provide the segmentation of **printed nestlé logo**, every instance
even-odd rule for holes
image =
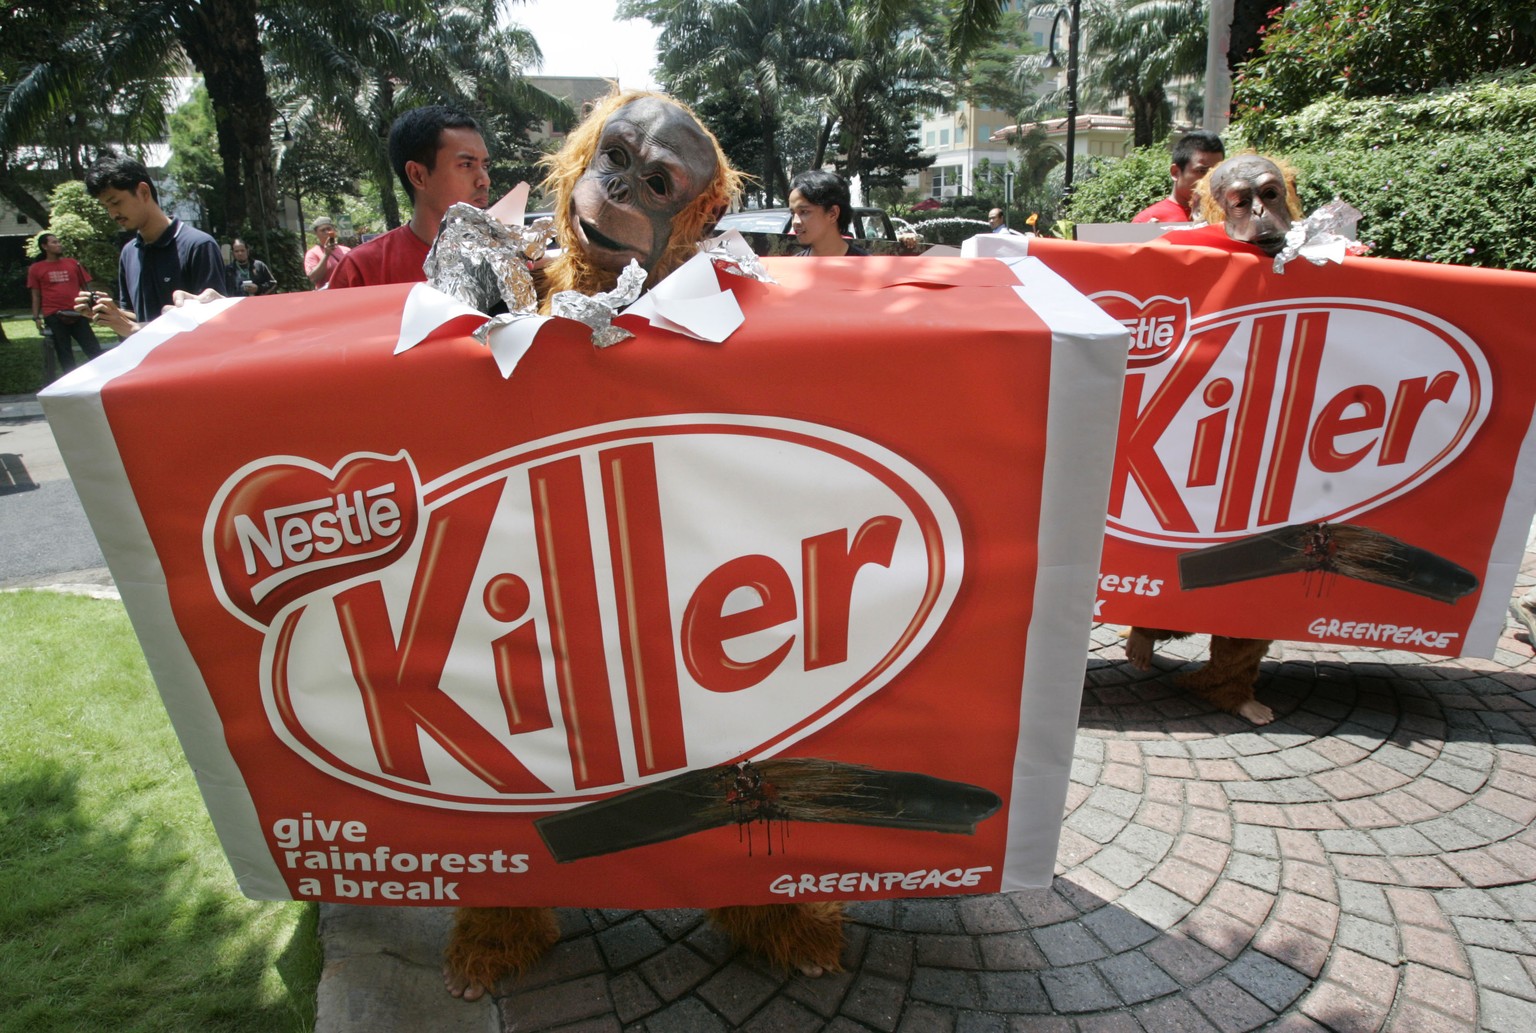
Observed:
[[[1190,324],[1190,305],[1188,300],[1157,296],[1143,302],[1123,293],[1110,291],[1094,295],[1093,300],[1110,315],[1127,328],[1130,335],[1128,369],[1154,365],[1162,361],[1185,341]]]
[[[692,416],[601,425],[482,458],[421,488],[420,531],[411,547],[374,571],[310,583],[275,616],[263,655],[261,680],[276,733],[315,766],[371,791],[439,806],[546,810],[679,771],[772,753],[829,723],[889,683],[926,645],[949,609],[964,570],[958,520],[939,488],[909,462],[869,441],[821,426],[767,418]],[[283,520],[252,516],[230,533],[224,554],[235,562],[286,562]]]
[[[403,452],[392,457],[354,453],[331,470],[301,459],[272,459],[249,465],[230,478],[217,495],[205,528],[205,550],[215,582],[232,612],[254,626],[265,628],[286,604],[322,586],[378,569],[398,557],[413,542],[417,527],[417,480],[409,458]]]
[[[1439,318],[1402,306],[1352,299],[1313,298],[1270,302],[1207,314],[1192,322],[1186,335],[1160,329],[1159,319],[1178,325],[1177,304],[1160,298],[1146,304],[1117,294],[1095,297],[1113,315],[1136,323],[1149,346],[1143,362],[1132,357],[1121,408],[1119,441],[1109,507],[1110,533],[1147,542],[1213,542],[1301,521],[1339,521],[1363,513],[1422,484],[1457,458],[1473,438],[1489,412],[1493,388],[1486,359],[1467,335]]]

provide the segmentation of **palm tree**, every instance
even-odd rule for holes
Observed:
[[[1085,95],[1102,106],[1125,96],[1133,121],[1134,145],[1147,146],[1166,136],[1169,124],[1168,84],[1179,77],[1202,77],[1205,69],[1207,28],[1207,0],[1096,0],[1083,7],[1083,30],[1087,40],[1088,58],[1083,62]]]
[[[834,134],[840,139],[844,173],[851,179],[865,173],[865,150],[872,136],[906,135],[913,112],[920,107],[932,107],[947,103],[948,95],[942,84],[946,70],[943,55],[929,44],[933,22],[922,9],[913,9],[911,22],[889,22],[875,18],[857,0],[851,3],[829,5],[832,21],[819,34],[828,47],[827,55],[807,58],[805,70],[808,87],[819,99],[824,112],[823,132],[812,167],[821,167]]]
[[[504,149],[523,134],[531,119],[547,119],[563,127],[572,117],[567,104],[528,85],[522,71],[543,60],[536,43],[526,29],[497,25],[502,0],[483,0],[439,8],[431,18],[415,18],[388,9],[335,5],[318,21],[301,10],[274,10],[267,19],[268,57],[274,80],[288,85],[279,93],[285,126],[296,142],[314,135],[330,136],[347,149],[378,187],[386,225],[394,228],[402,223],[386,148],[390,124],[403,111],[429,102],[451,102],[480,116],[489,137]]]
[[[781,108],[796,91],[808,53],[814,52],[816,42],[810,38],[815,22],[815,0],[623,0],[618,10],[621,18],[644,18],[662,29],[663,46],[658,77],[667,89],[690,104],[699,104],[711,93],[736,91],[749,105],[742,113],[757,130],[764,206],[771,205],[782,172],[776,135],[782,120]]]
[[[124,98],[116,113],[143,109],[139,123],[164,128],[164,95],[151,88],[191,69],[202,74],[212,105],[230,223],[274,226],[277,210],[271,128],[276,115],[265,57],[270,48],[287,95],[312,97],[312,107],[294,106],[301,129],[311,115],[327,116],[386,182],[390,179],[381,156],[389,122],[399,107],[426,99],[521,101],[529,112],[559,112],[531,96],[510,72],[529,51],[526,32],[494,29],[498,15],[514,0],[474,0],[441,12],[428,0],[356,0],[342,5],[328,0],[142,0],[138,4],[104,8],[4,93],[0,115],[0,153],[8,153],[14,143],[78,110],[96,110],[105,98]],[[143,131],[122,140],[144,139]]]

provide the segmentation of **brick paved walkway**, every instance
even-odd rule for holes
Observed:
[[[1171,687],[1169,673],[1203,655],[1203,640],[1171,644],[1150,674],[1129,668],[1114,627],[1095,628],[1057,878],[1051,890],[983,897],[853,904],[845,973],[816,980],[782,977],[739,955],[693,911],[561,911],[566,936],[544,965],[486,1005],[466,1006],[444,998],[435,969],[444,917],[420,918],[416,940],[391,947],[389,961],[338,931],[391,912],[326,907],[322,930],[331,964],[322,985],[320,1033],[379,1032],[380,1001],[343,989],[347,965],[373,964],[391,986],[393,1015],[431,1014],[425,1025],[395,1025],[395,1029],[664,1033],[704,1031],[957,1033],[1288,1030],[1533,1033],[1536,1025],[1536,666],[1523,633],[1508,632],[1494,660],[1448,661],[1399,652],[1324,649],[1286,644],[1264,664],[1258,694],[1277,711],[1276,723],[1258,730]],[[419,984],[413,1012],[398,997]]]

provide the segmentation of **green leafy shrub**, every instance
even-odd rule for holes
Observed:
[[[1321,97],[1411,96],[1491,72],[1524,67],[1536,60],[1536,15],[1528,0],[1295,0],[1266,28],[1261,54],[1241,68],[1234,81],[1234,99],[1242,120],[1251,124],[1253,138],[1268,146],[1266,122],[1300,110]]]
[[[1137,212],[1168,195],[1171,188],[1170,168],[1170,145],[1166,143],[1135,149],[1121,159],[1093,165],[1089,176],[1080,179],[1074,169],[1074,191],[1066,214],[1075,222],[1128,222]]]
[[[1299,171],[1299,189],[1306,211],[1338,195],[1363,212],[1358,236],[1371,244],[1375,255],[1462,265],[1536,271],[1536,138],[1525,132],[1507,131],[1481,134],[1452,134],[1391,145],[1297,149],[1287,155]]]
[[[1370,147],[1438,137],[1448,133],[1478,133],[1512,130],[1536,132],[1536,67],[1498,76],[1491,76],[1417,95],[1401,97],[1358,99],[1337,95],[1315,101],[1293,114],[1267,119],[1245,118],[1240,125],[1245,137],[1264,147],[1282,150],[1311,146],[1323,141],[1350,147]]]
[[[957,246],[963,241],[980,233],[990,232],[985,210],[968,209],[963,211],[950,212],[946,210],[936,216],[931,212],[920,213],[924,218],[911,220],[911,226],[927,245],[941,244]]]
[[[1536,72],[1503,83],[1479,82],[1416,97],[1363,100],[1331,99],[1268,125],[1274,145],[1263,151],[1284,158],[1297,168],[1303,208],[1308,212],[1337,195],[1363,212],[1358,234],[1378,256],[1536,272]],[[1160,145],[1134,151],[1076,189],[1069,215],[1076,222],[1123,222],[1168,190],[1167,148]],[[1246,122],[1228,133],[1229,155],[1245,149]]]
[[[111,291],[116,280],[118,264],[117,227],[100,202],[88,194],[82,181],[74,180],[60,183],[49,196],[50,221],[47,231],[58,236],[68,256],[73,257],[89,271],[102,289]],[[32,256],[37,258],[40,254],[35,238],[29,242]]]

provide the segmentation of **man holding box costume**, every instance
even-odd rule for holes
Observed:
[[[414,207],[411,221],[346,253],[331,275],[328,287],[337,288],[424,281],[423,266],[445,211],[454,203],[468,203],[483,209],[489,204],[489,155],[477,122],[467,114],[442,105],[429,105],[403,114],[391,127],[388,147],[391,163]]]

